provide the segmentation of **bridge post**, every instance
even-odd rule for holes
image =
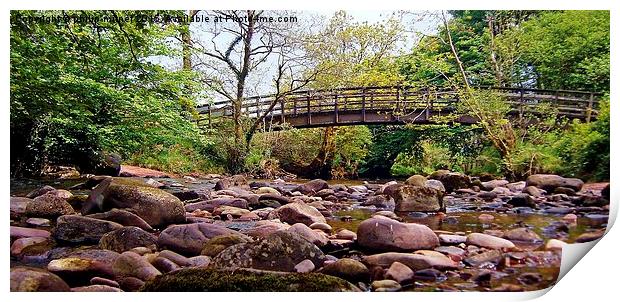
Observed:
[[[586,121],[588,124],[591,120],[592,110],[593,110],[594,94],[592,93],[590,93],[589,101],[588,102],[588,106],[586,112]]]
[[[310,91],[308,91],[307,94],[307,121],[308,125],[311,125],[312,120],[311,117],[310,97]]]
[[[334,99],[334,110],[335,118],[335,122],[337,125],[339,121],[338,104],[338,96],[339,95],[335,94]]]
[[[425,91],[422,95],[424,96],[422,97],[426,99],[426,101],[425,120],[428,121],[430,117],[430,112],[432,109],[432,105],[431,100],[430,91],[428,87],[427,88],[426,86]]]
[[[364,87],[362,90],[362,122],[366,122],[366,117],[365,104],[366,90]]]
[[[284,99],[283,97],[280,101],[281,111],[281,124],[284,124],[285,120],[285,115],[284,117],[285,113],[284,111],[285,109],[285,104]]]
[[[210,128],[211,126],[211,106],[212,105],[208,104],[208,122]]]
[[[524,109],[524,97],[523,99],[524,91],[522,86],[520,89],[519,110],[519,118],[521,118],[523,117]]]

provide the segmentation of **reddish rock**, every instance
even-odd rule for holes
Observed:
[[[49,231],[30,228],[20,227],[14,226],[10,226],[10,237],[13,238],[35,237],[39,237],[48,238],[52,235]]]
[[[401,284],[409,283],[413,279],[414,275],[414,271],[407,266],[399,262],[393,262],[387,271],[385,275],[386,279],[391,279]]]
[[[296,223],[302,223],[308,226],[316,222],[326,223],[325,217],[315,208],[305,204],[299,203],[290,203],[279,208],[273,211],[269,215],[269,217],[278,218],[282,221],[292,225]]]
[[[449,269],[454,269],[458,268],[458,263],[443,255],[441,257],[424,255],[418,254],[389,252],[387,253],[377,254],[363,257],[362,261],[370,267],[374,266],[378,266],[386,268],[390,267],[395,262],[399,262],[407,266],[413,270],[419,270],[429,268],[434,268],[442,270]]]
[[[134,277],[144,281],[152,279],[161,274],[157,269],[141,256],[135,253],[127,251],[121,254],[115,261],[112,267],[115,275],[125,277]]]
[[[194,224],[180,225],[176,225],[170,226],[160,233],[157,243],[160,248],[167,248],[173,251],[186,255],[193,256],[200,255],[201,251],[208,240],[216,236],[233,234],[242,235],[239,233],[221,226],[207,223],[192,223]]]
[[[70,287],[58,276],[43,269],[28,267],[14,267],[10,269],[10,292],[58,292],[69,291]]]
[[[491,249],[514,248],[515,246],[511,241],[501,238],[485,234],[479,233],[472,233],[467,236],[467,242],[465,243],[474,245]]]
[[[374,216],[364,221],[358,226],[357,235],[358,244],[363,247],[373,250],[380,251],[410,251],[422,249],[431,249],[439,245],[439,239],[431,229],[424,225],[412,223],[401,223],[386,217],[378,216]]]

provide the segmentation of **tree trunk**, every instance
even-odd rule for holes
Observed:
[[[335,139],[336,131],[335,127],[326,127],[324,131],[324,138],[320,149],[316,157],[309,164],[304,166],[300,165],[290,164],[283,168],[288,171],[304,178],[312,178],[331,179],[331,171],[336,148],[335,143]]]

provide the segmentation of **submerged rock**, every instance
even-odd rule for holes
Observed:
[[[187,268],[162,275],[146,283],[141,291],[159,291],[224,292],[258,292],[288,292],[292,291],[309,292],[354,291],[360,291],[357,287],[342,279],[332,276],[316,273],[280,273],[251,270],[222,271],[205,268]]]

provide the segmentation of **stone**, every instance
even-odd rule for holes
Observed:
[[[59,292],[70,291],[70,287],[58,276],[43,269],[30,267],[18,267],[20,266],[10,268],[10,292]]]
[[[526,182],[524,181],[518,181],[520,182],[510,183],[505,186],[512,192],[515,193],[521,192],[525,189],[526,185]]]
[[[45,185],[45,186],[35,189],[27,194],[26,197],[27,198],[32,199],[45,194],[51,191],[57,190],[55,188],[48,185]]]
[[[539,197],[543,196],[543,191],[540,189],[534,186],[528,186],[523,189],[523,193],[525,193],[533,197]]]
[[[403,287],[397,282],[393,280],[379,280],[377,281],[373,281],[370,287],[374,290],[372,291],[381,292],[394,292],[399,290]]]
[[[601,230],[597,231],[584,233],[578,236],[575,240],[576,243],[581,243],[588,242],[600,239],[604,234],[605,230]]]
[[[33,237],[39,237],[48,238],[52,235],[49,231],[30,228],[20,227],[14,226],[10,226],[10,238],[12,239],[16,238]]]
[[[174,262],[164,257],[155,257],[155,258],[151,263],[154,267],[160,271],[160,272],[165,273],[173,271],[180,269],[180,266]]]
[[[413,280],[414,275],[414,271],[407,266],[397,261],[392,263],[385,274],[385,278],[393,280],[400,284],[404,284],[409,283]]]
[[[514,248],[515,246],[511,241],[501,238],[485,234],[479,233],[472,233],[467,236],[466,243],[475,245],[481,247],[492,249]]]
[[[397,216],[394,212],[390,211],[377,211],[379,212],[375,212],[373,216],[381,216],[393,219],[394,220],[401,220],[401,218]]]
[[[443,194],[442,192],[432,188],[426,187],[412,186],[407,185],[401,186],[391,195],[395,202],[395,211],[410,212],[435,212],[444,209],[443,198]]]
[[[441,270],[454,269],[458,268],[458,263],[452,260],[448,257],[442,254],[432,256],[419,254],[407,253],[390,252],[386,253],[382,253],[363,257],[361,261],[369,267],[380,266],[378,267],[388,268],[395,262],[400,262],[415,271],[418,270],[430,268],[435,268]]]
[[[168,273],[147,282],[141,290],[147,292],[251,292],[320,292],[343,291],[361,291],[357,287],[342,279],[332,276],[316,273],[284,273],[243,269],[238,270],[233,273],[229,271],[215,270],[211,268],[187,268]]]
[[[482,222],[490,222],[494,220],[496,218],[493,215],[484,213],[480,215],[479,214],[478,219]]]
[[[577,223],[577,219],[578,219],[577,215],[570,213],[562,217],[562,220],[570,224],[572,224]]]
[[[511,241],[516,242],[529,242],[534,243],[543,241],[540,236],[533,231],[527,228],[518,228],[506,231],[503,237]]]
[[[277,190],[273,188],[269,187],[260,187],[254,192],[257,194],[266,194],[268,193],[277,195],[281,195],[281,193]]]
[[[99,285],[92,285],[77,287],[71,288],[72,293],[73,292],[121,292],[123,291],[119,288],[106,285],[101,285],[97,284]]]
[[[51,222],[50,221],[49,219],[41,218],[28,218],[26,221],[27,224],[32,226],[39,227],[49,227]]]
[[[370,273],[367,267],[362,263],[353,259],[347,258],[343,258],[335,261],[324,266],[320,271],[321,273],[341,278],[353,283],[362,282],[368,282],[370,279]]]
[[[574,189],[565,187],[558,187],[553,190],[554,195],[555,194],[564,194],[569,196],[573,196],[576,195],[576,191]]]
[[[337,232],[336,231],[335,237],[338,239],[351,240],[355,240],[357,239],[357,235],[356,233],[346,229],[342,229]]]
[[[484,191],[479,193],[478,192],[477,196],[482,199],[488,201],[490,201],[496,198],[497,198],[497,194],[493,192],[488,192]]]
[[[114,262],[119,257],[118,253],[107,250],[89,249],[91,250],[83,250],[74,252],[67,255],[63,258],[55,259],[48,263],[47,267],[48,271],[56,274],[72,285],[86,285],[89,280],[96,276],[113,277],[114,274],[112,266]]]
[[[308,241],[320,247],[324,246],[328,243],[329,239],[327,237],[324,233],[315,231],[310,228],[302,223],[296,223],[286,230],[288,232],[292,232],[296,233]]]
[[[548,192],[552,192],[558,187],[564,187],[572,189],[575,191],[580,191],[584,184],[582,180],[575,178],[565,178],[557,175],[549,174],[534,174],[536,175],[531,175],[526,179],[527,186],[535,186],[544,190]]]
[[[295,265],[304,260],[308,259],[312,261],[316,267],[320,267],[325,259],[323,252],[316,246],[294,232],[281,231],[277,231],[252,243],[245,243],[234,245],[220,252],[211,262],[210,267],[218,269],[226,269],[249,268],[264,270],[276,271],[293,272]]]
[[[266,237],[275,232],[283,230],[287,230],[290,226],[282,223],[268,220],[257,221],[254,226],[247,229],[244,229],[240,231],[243,234],[256,238],[262,238]]]
[[[395,220],[385,217],[379,216],[374,216],[371,218],[363,221],[358,227],[357,233],[358,243],[362,247],[377,251],[411,251],[421,249],[431,249],[439,245],[439,239],[431,229],[424,225],[412,223],[401,223]]]
[[[533,197],[528,194],[522,193],[520,193],[510,198],[507,203],[513,206],[514,207],[526,207],[535,208],[537,204]]]
[[[103,213],[98,213],[94,214],[86,215],[86,217],[94,218],[118,223],[124,226],[133,226],[138,227],[146,231],[151,232],[153,231],[153,228],[145,221],[137,215],[128,211],[120,209],[113,209]]]
[[[458,189],[463,189],[471,187],[471,181],[469,177],[461,173],[446,171],[448,170],[440,170],[432,173],[428,178],[438,180],[445,186],[446,192],[450,193],[455,191]]]
[[[283,204],[287,204],[291,202],[291,200],[287,197],[279,194],[265,193],[267,194],[263,194],[258,197],[258,200],[261,205],[268,206],[275,203],[282,205]]]
[[[488,191],[490,191],[497,187],[505,187],[505,186],[510,183],[506,180],[490,180],[492,181],[481,182],[481,189]]]
[[[426,181],[425,186],[431,188],[433,188],[440,191],[444,193],[446,192],[446,190],[442,182],[438,180],[432,179],[430,179]]]
[[[296,265],[295,266],[294,268],[295,272],[302,273],[307,273],[311,272],[315,269],[315,265],[314,264],[311,260],[307,259],[306,259]]]
[[[550,239],[545,246],[545,250],[561,250],[567,243],[557,239]]]
[[[446,275],[439,271],[440,270],[429,268],[431,269],[425,269],[419,270],[415,272],[414,276],[416,280],[429,281],[435,282],[437,281],[444,280],[446,279]]]
[[[113,280],[105,278],[99,277],[94,277],[90,279],[90,284],[95,285],[105,285],[118,288],[120,287],[119,283]]]
[[[203,248],[208,241],[212,238],[221,235],[231,235],[244,236],[238,232],[229,229],[222,226],[208,223],[191,223],[193,224],[179,225],[174,225],[170,226],[160,233],[157,244],[160,249],[166,248],[181,254],[191,256],[200,255]]]
[[[159,227],[168,225],[174,223],[181,223],[185,222],[185,209],[181,200],[175,196],[160,189],[149,186],[144,181],[133,179],[113,178],[109,178],[104,180],[92,190],[87,201],[82,208],[82,215],[91,214],[95,212],[111,210],[113,208],[128,209],[141,218],[152,227]]]
[[[121,289],[125,291],[138,291],[145,283],[144,281],[134,277],[119,277],[117,280],[119,284]]]
[[[56,226],[53,230],[53,236],[58,240],[74,243],[98,243],[101,238],[107,233],[124,227],[118,223],[76,215],[65,215],[58,218]]]
[[[491,263],[496,265],[504,258],[501,252],[497,250],[488,250],[490,251],[483,252],[469,257],[463,260],[463,262],[473,267],[479,267],[486,263]]]
[[[222,235],[216,236],[208,240],[204,246],[200,254],[206,256],[213,257],[217,256],[220,252],[233,245],[243,243],[248,243],[253,241],[245,235],[233,234],[229,234],[227,235]]]
[[[377,208],[384,208],[393,209],[395,206],[395,202],[384,195],[373,195],[375,196],[370,196],[360,204],[363,206],[374,206]]]
[[[290,223],[288,224],[302,223],[308,226],[316,222],[322,223],[326,223],[325,217],[315,208],[305,204],[299,203],[290,203],[279,208],[273,211],[269,215],[269,217],[278,218],[283,222]]]
[[[312,196],[313,195],[321,190],[330,188],[327,182],[321,179],[314,179],[299,186],[292,191],[298,191],[306,195]]]
[[[161,250],[163,251],[159,252],[159,257],[163,257],[168,259],[174,262],[180,266],[189,266],[191,261],[190,260],[190,259],[186,257],[172,251],[168,250]]]
[[[32,199],[24,197],[15,197],[11,196],[10,199],[10,218],[13,219],[19,219],[20,216],[25,215],[26,211],[27,204],[31,202],[33,200]]]
[[[117,230],[112,231],[103,235],[99,242],[99,248],[110,250],[120,253],[130,250],[136,247],[144,247],[155,246],[157,241],[156,237],[140,228],[132,226],[127,226]]]
[[[144,281],[151,280],[162,273],[158,270],[150,263],[141,256],[132,252],[128,251],[122,253],[114,262],[112,267],[115,275],[123,277],[134,277]]]
[[[316,223],[311,224],[309,227],[314,230],[319,230],[323,231],[328,234],[330,234],[332,230],[332,228],[329,224],[325,223],[316,222]]]
[[[19,238],[14,241],[11,245],[10,249],[10,253],[12,256],[19,257],[24,249],[29,248],[27,247],[32,246],[48,241],[48,238],[42,237],[25,237],[23,238]]]
[[[189,258],[189,264],[186,266],[197,267],[206,267],[210,264],[211,260],[211,257],[200,255],[201,256],[196,256]]]
[[[438,237],[441,243],[456,245],[466,242],[467,238],[466,236],[457,235],[443,234],[439,234]]]
[[[222,216],[226,216],[230,215],[235,218],[241,217],[242,215],[250,213],[250,211],[246,209],[239,208],[230,206],[220,206],[213,210],[213,215]]]
[[[35,198],[27,204],[25,214],[32,217],[42,217],[55,218],[59,216],[65,215],[69,215],[75,213],[74,209],[71,206],[64,198],[56,196],[50,193],[46,193]]]
[[[426,184],[427,178],[421,175],[412,175],[414,176],[410,176],[404,183],[405,185],[416,186],[424,187]]]
[[[510,196],[513,194],[510,189],[503,187],[497,187],[492,190],[489,192],[501,196]]]

